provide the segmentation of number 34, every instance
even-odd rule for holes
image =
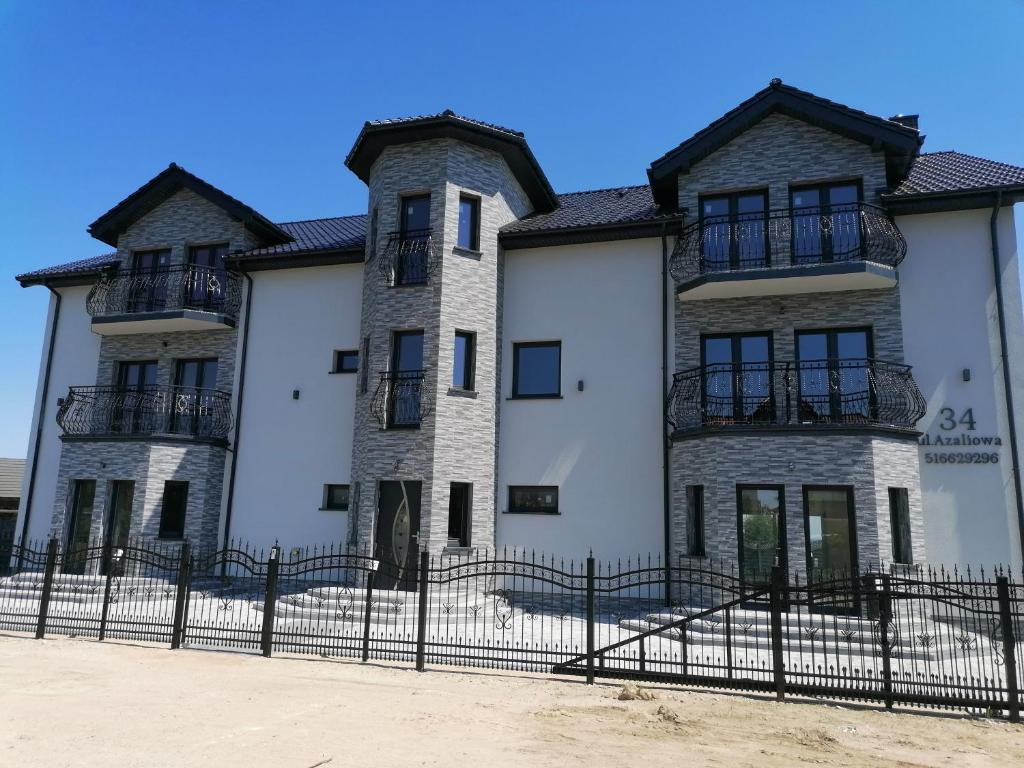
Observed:
[[[955,429],[959,425],[965,426],[968,431],[974,431],[976,426],[972,408],[965,409],[958,420],[954,408],[944,407],[939,411],[942,419],[939,425],[941,429],[948,431]]]

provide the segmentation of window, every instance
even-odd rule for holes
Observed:
[[[859,257],[861,245],[859,206],[861,196],[860,183],[843,182],[843,183],[791,189],[792,242],[793,253],[792,259],[795,264],[810,264],[846,260]]]
[[[700,205],[702,228],[702,258],[705,271],[722,271],[769,266],[765,217],[767,207],[767,192],[747,192],[735,194],[701,198]]]
[[[334,353],[334,361],[332,373],[356,373],[358,370],[359,354],[358,350],[346,350],[340,351],[336,350]]]
[[[129,312],[150,312],[164,309],[167,297],[167,280],[156,276],[170,271],[171,252],[169,248],[160,250],[138,251],[133,254],[133,274],[145,278],[131,282],[128,293],[126,308]]]
[[[852,487],[804,487],[805,527],[808,577],[813,582],[850,576],[856,563],[856,553],[853,496]]]
[[[403,197],[400,218],[400,246],[396,254],[392,265],[393,273],[393,281],[395,285],[414,285],[427,283],[429,269],[430,195]]]
[[[704,485],[692,485],[687,487],[687,555],[695,557],[705,557],[705,534]]]
[[[704,369],[703,407],[706,421],[713,424],[751,423],[772,423],[775,419],[775,410],[772,368],[772,336],[767,333],[702,336],[702,362]]]
[[[529,398],[560,397],[560,367],[561,341],[552,342],[522,342],[513,345],[513,385],[512,398]]]
[[[362,341],[360,358],[365,362],[360,371],[359,391],[362,395],[368,392],[368,367],[370,339],[367,335]]]
[[[123,361],[118,364],[117,382],[120,394],[111,407],[97,415],[101,419],[109,419],[109,432],[113,434],[133,434],[144,431],[149,427],[153,416],[153,391],[157,384],[158,361]],[[95,428],[107,426],[96,423]]]
[[[471,500],[471,484],[465,483],[451,482],[448,523],[448,546],[459,546],[464,547],[469,546],[469,531]]]
[[[474,389],[475,359],[475,334],[469,332],[457,331],[455,335],[453,375],[452,388],[470,391]]]
[[[226,298],[226,285],[224,259],[228,252],[228,243],[190,247],[184,288],[188,294],[187,304],[190,308],[213,312],[223,311]]]
[[[189,482],[173,481],[165,481],[159,528],[159,539],[184,539],[184,532]]]
[[[211,414],[216,412],[216,396],[213,391],[216,387],[218,366],[218,358],[178,360],[176,364],[175,382],[176,386],[171,431],[178,434],[201,435],[208,432],[212,426]]]
[[[842,329],[817,331],[797,331],[796,338],[798,369],[798,416],[801,423],[862,423],[871,419],[874,408],[870,385],[870,359],[873,355],[871,329]]]
[[[68,527],[65,561],[61,569],[66,573],[75,574],[84,574],[90,539],[96,487],[96,480],[75,480],[73,484],[70,520]]]
[[[422,385],[424,378],[424,335],[422,330],[415,331],[402,331],[393,333],[392,368],[390,375],[390,386],[387,407],[387,426],[417,428],[421,421],[421,405]]]
[[[350,486],[346,484],[324,484],[323,499],[321,510],[337,510],[348,511],[350,503]]]
[[[509,492],[508,513],[517,514],[550,514],[555,515],[559,514],[558,501],[559,487],[551,486],[509,486]]]
[[[457,244],[460,249],[479,251],[480,199],[461,195],[459,202],[458,237]]]
[[[760,486],[741,486],[737,487],[739,521],[738,521],[740,568],[741,579],[747,586],[769,583],[772,566],[779,565],[785,573],[786,565],[785,512],[783,487],[778,485]]]
[[[911,565],[913,561],[909,512],[909,497],[907,488],[889,488],[889,500],[892,535],[893,559],[895,563]]]
[[[371,259],[376,256],[377,248],[378,229],[379,221],[379,209],[374,207],[371,218],[370,233],[370,255]]]

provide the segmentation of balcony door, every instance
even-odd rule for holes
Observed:
[[[228,252],[228,244],[194,246],[189,249],[189,268],[186,272],[183,288],[190,308],[214,312],[223,311],[226,295],[227,283],[224,259]]]
[[[124,361],[119,363],[116,396],[112,399],[111,420],[111,433],[132,434],[151,430],[155,422],[160,416],[160,409],[154,392],[157,382],[158,361],[153,360],[146,361]]]
[[[216,389],[218,365],[218,358],[178,360],[176,368],[172,431],[176,433],[200,436],[209,433],[209,420],[208,415],[213,405],[211,392]]]
[[[162,310],[166,306],[171,255],[170,249],[160,249],[160,250],[136,251],[133,257],[133,278],[129,285],[126,309],[130,312],[149,312]]]
[[[791,189],[792,237],[793,263],[798,264],[811,264],[856,259],[861,255],[860,207],[861,193],[859,183],[843,183]]]
[[[393,339],[391,377],[391,393],[388,406],[388,427],[414,427],[419,425],[421,410],[421,393],[424,369],[423,331],[410,331],[394,332]]]
[[[770,333],[702,336],[703,396],[703,411],[705,424],[770,423],[775,419],[775,407],[772,380],[772,338]]]
[[[769,266],[766,223],[767,203],[767,192],[757,192],[705,197],[701,198],[702,252],[705,272],[718,272],[742,269],[761,268]]]
[[[400,244],[394,264],[394,280],[396,285],[416,284],[426,282],[428,273],[428,238],[430,234],[430,194],[403,197],[400,220]]]
[[[798,331],[796,335],[798,378],[798,420],[803,423],[861,423],[871,420],[874,407],[872,400],[870,382],[872,347],[871,328],[855,328],[814,331]]]

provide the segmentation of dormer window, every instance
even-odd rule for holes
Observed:
[[[706,271],[726,271],[767,266],[767,253],[765,218],[767,207],[767,192],[758,191],[705,197],[701,198],[700,206],[702,226],[702,254]]]
[[[791,190],[791,199],[793,238],[793,262],[802,264],[841,261],[859,258],[861,253],[860,210],[860,187],[859,183],[843,182],[839,183],[796,188]]]

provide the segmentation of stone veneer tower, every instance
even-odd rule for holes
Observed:
[[[451,482],[471,484],[469,545],[490,548],[494,543],[496,492],[497,427],[501,387],[501,314],[503,259],[498,240],[499,228],[532,212],[553,209],[556,198],[521,133],[445,113],[436,116],[366,123],[345,163],[369,186],[367,249],[362,298],[360,375],[354,423],[350,541],[370,547],[374,541],[381,481],[421,482],[419,546],[437,552],[446,545]],[[391,370],[395,333],[409,330],[423,331],[422,419],[418,429],[389,428],[379,422],[372,408],[382,374]],[[400,230],[401,208],[405,197],[429,195],[433,269],[424,283],[396,286],[381,262],[388,258],[389,237]],[[452,388],[456,330],[475,334],[474,388],[471,392]],[[462,196],[479,201],[479,247],[475,250],[458,247],[459,207]]]

